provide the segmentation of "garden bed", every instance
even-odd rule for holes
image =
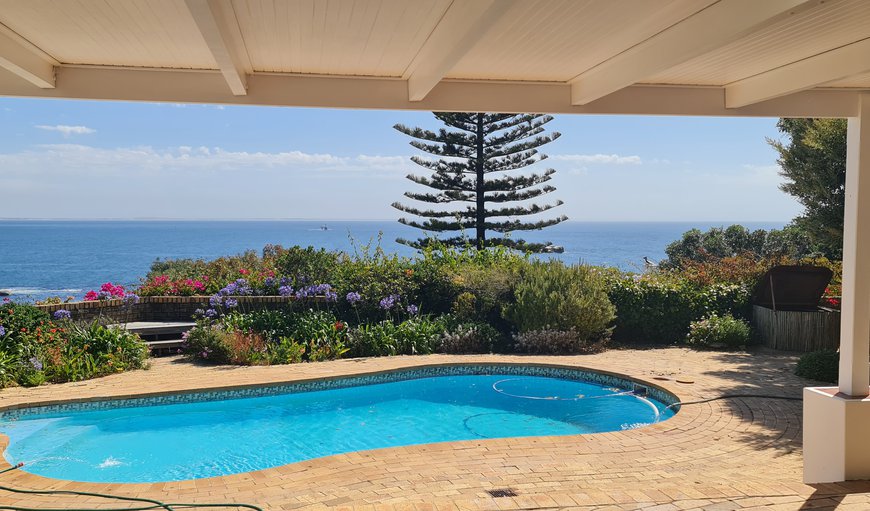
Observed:
[[[203,295],[195,296],[147,296],[139,298],[138,303],[130,303],[122,299],[72,302],[59,304],[37,305],[39,309],[51,314],[59,310],[69,311],[73,320],[80,321],[92,321],[100,316],[118,322],[165,321],[189,321],[197,310],[208,306],[211,297]],[[272,310],[284,308],[288,304],[295,301],[296,297],[272,296],[238,296],[239,307],[245,310]],[[308,301],[318,301],[319,297],[309,297]]]

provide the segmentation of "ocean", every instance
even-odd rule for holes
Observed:
[[[0,290],[11,292],[14,300],[27,301],[52,296],[79,296],[107,281],[133,286],[147,273],[151,263],[157,259],[196,258],[210,259],[251,250],[259,251],[267,244],[312,246],[351,252],[357,247],[370,243],[375,246],[381,233],[381,247],[386,251],[411,256],[416,251],[395,242],[396,237],[417,238],[419,231],[391,221],[80,221],[0,220]],[[550,241],[565,248],[564,253],[549,255],[572,263],[580,262],[618,267],[625,270],[642,270],[644,255],[655,261],[665,258],[664,248],[691,228],[707,229],[716,226],[728,226],[731,222],[583,222],[569,221],[546,229],[517,235],[529,241]],[[750,229],[782,228],[783,223],[770,222],[740,222]]]

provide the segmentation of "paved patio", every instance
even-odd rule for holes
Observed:
[[[833,509],[844,511],[870,510],[870,482],[805,486],[801,481],[801,402],[762,398],[738,398],[687,405],[671,420],[637,430],[578,436],[483,440],[394,448],[332,456],[255,472],[202,480],[151,484],[90,484],[53,480],[17,471],[0,476],[0,483],[18,488],[57,489],[105,492],[179,502],[248,502],[269,509],[325,509],[371,511],[445,511],[513,509],[643,510],[778,510]],[[527,362],[591,368],[627,374],[661,385],[687,401],[735,393],[800,397],[802,386],[814,384],[791,374],[797,356],[780,353],[733,354],[672,349],[614,350],[595,355],[562,357],[476,356],[430,356],[348,360],[273,367],[208,367],[192,365],[175,358],[156,359],[150,371],[137,371],[85,382],[0,391],[0,408],[79,399],[92,399],[285,382],[455,362]],[[22,496],[0,491],[0,505],[64,508],[104,506],[117,507],[117,503],[77,497]],[[512,488],[518,497],[492,498],[486,490]]]

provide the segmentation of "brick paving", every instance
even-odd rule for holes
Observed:
[[[801,483],[801,402],[764,398],[737,398],[687,405],[672,419],[642,429],[587,435],[480,440],[391,448],[332,456],[249,473],[189,481],[148,484],[96,484],[54,480],[16,471],[0,476],[0,484],[28,489],[59,489],[111,493],[177,502],[246,502],[268,509],[333,509],[337,511],[458,511],[532,509],[571,509],[581,511],[792,510],[870,511],[870,481],[809,486]],[[174,358],[155,359],[150,370],[125,373],[85,382],[0,391],[0,408],[68,401],[171,393],[192,390],[261,385],[451,363],[535,363],[588,368],[630,375],[664,387],[687,401],[735,393],[800,397],[801,387],[814,384],[792,375],[795,355],[774,352],[738,353],[697,352],[678,348],[638,350],[613,350],[594,355],[561,357],[519,356],[431,356],[360,359],[270,367],[208,367],[189,364]],[[50,508],[118,507],[118,503],[87,497],[18,495],[0,490],[0,505]],[[518,496],[493,498],[486,490],[511,488]],[[0,448],[5,448],[7,439],[0,434]]]

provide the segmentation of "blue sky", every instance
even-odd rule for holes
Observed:
[[[394,219],[401,215],[389,205],[417,186],[403,177],[418,170],[407,158],[415,153],[407,137],[391,129],[396,122],[432,128],[440,127],[429,112],[367,111],[17,99],[0,98],[0,218],[223,218]],[[775,119],[608,116],[560,116],[548,125],[563,136],[543,149],[551,157],[545,164],[558,170],[552,183],[559,190],[550,196],[566,202],[560,209],[573,220],[596,221],[787,221],[800,212],[800,205],[779,189],[775,152],[765,143],[765,137],[779,138]]]

